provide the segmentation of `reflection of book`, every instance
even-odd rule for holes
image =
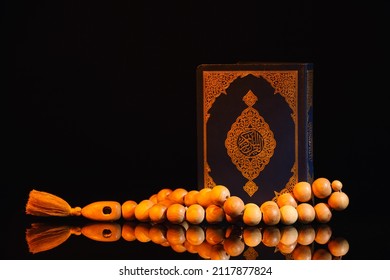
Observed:
[[[261,203],[275,198],[278,193],[290,191],[298,181],[307,181],[311,183],[313,178],[312,129],[312,113],[313,65],[309,63],[250,63],[246,64],[200,64],[197,69],[198,125],[198,151],[199,167],[198,172],[199,188],[212,187],[219,183],[228,187],[233,194],[243,198],[245,202]]]

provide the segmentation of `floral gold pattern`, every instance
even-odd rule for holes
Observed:
[[[273,133],[268,125],[258,111],[252,107],[256,103],[258,99],[254,93],[250,89],[243,99],[248,107],[243,110],[241,114],[232,125],[227,135],[225,142],[225,146],[232,162],[241,173],[248,180],[243,189],[251,196],[258,190],[258,186],[253,181],[267,165],[274,153],[276,142]]]
[[[249,75],[265,79],[274,89],[274,94],[280,94],[291,109],[291,117],[297,130],[297,109],[296,94],[298,90],[298,71],[292,70],[252,70],[222,71],[203,71],[203,86],[203,135],[205,146],[203,147],[204,169],[204,187],[212,188],[215,184],[211,175],[210,176],[211,170],[207,160],[207,124],[210,117],[210,112],[209,112],[217,98],[222,94],[227,95],[227,90],[234,81],[239,78],[243,78]],[[293,173],[289,181],[286,185],[280,192],[291,191],[291,187],[296,183],[297,171],[297,167],[295,163],[291,170]],[[258,190],[256,184],[248,181],[244,187],[244,189],[249,195],[253,195]],[[275,191],[275,195],[280,194]]]

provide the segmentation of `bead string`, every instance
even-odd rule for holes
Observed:
[[[307,182],[298,182],[290,192],[278,195],[275,201],[266,201],[260,205],[251,202],[245,203],[240,197],[232,195],[227,187],[222,185],[216,185],[215,187],[189,191],[183,188],[171,189],[165,188],[145,199],[139,202],[128,200],[122,204],[114,201],[102,201],[94,202],[82,208],[78,207],[73,208],[63,199],[47,193],[33,190],[30,194],[26,207],[26,214],[38,216],[70,216],[76,214],[95,221],[114,221],[122,218],[128,221],[136,220],[143,222],[161,223],[167,221],[173,224],[179,224],[185,221],[195,225],[205,222],[212,224],[226,222],[236,224],[242,223],[249,226],[256,226],[262,222],[267,225],[276,225],[280,223],[284,225],[291,225],[297,222],[307,224],[316,221],[324,224],[331,220],[333,211],[341,211],[347,208],[350,199],[342,190],[343,184],[338,180],[330,181],[325,178],[317,178],[311,185]]]
[[[261,222],[267,225],[275,225],[280,223],[284,225],[291,225],[297,222],[305,224],[313,222],[327,223],[331,220],[333,211],[340,211],[346,209],[349,203],[349,197],[342,191],[342,184],[338,179],[331,182],[325,178],[317,178],[311,185],[307,182],[300,182],[295,185],[291,193],[280,194],[275,201],[267,201],[259,205],[252,203],[246,203],[239,197],[230,195],[229,189],[221,184],[211,188],[188,191],[184,188],[170,189],[163,189],[137,204],[135,201],[126,201],[122,206],[122,216],[127,220],[136,220],[147,222],[159,223],[167,220],[175,225],[185,221],[198,225],[204,221],[211,224],[224,222],[235,223],[241,223],[251,226],[257,225]],[[313,206],[310,202],[314,199],[318,201]]]

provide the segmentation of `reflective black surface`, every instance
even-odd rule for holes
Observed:
[[[195,68],[201,63],[235,63],[239,61],[305,61],[314,63],[313,123],[314,176],[341,180],[350,199],[350,205],[345,211],[335,214],[330,224],[334,234],[348,240],[350,247],[343,259],[388,259],[389,245],[387,162],[389,153],[387,111],[387,79],[384,75],[384,17],[385,6],[368,6],[314,5],[311,1],[278,3],[274,1],[237,4],[233,6],[222,1],[186,1],[149,3],[117,2],[90,3],[75,1],[38,3],[29,1],[3,1],[1,30],[3,35],[1,102],[1,188],[2,210],[0,259],[199,259],[199,255],[186,252],[180,253],[152,242],[127,241],[122,238],[115,242],[98,242],[82,235],[72,235],[59,246],[36,254],[30,254],[25,232],[34,223],[48,221],[26,216],[25,209],[29,191],[33,188],[53,193],[65,199],[73,206],[83,206],[95,201],[108,200],[123,202],[129,199],[140,201],[164,187],[198,189],[197,177]],[[285,258],[271,247],[259,250],[259,258]]]
[[[37,221],[29,225],[26,229],[26,249],[25,256],[29,259],[104,259],[172,259],[239,260],[266,259],[311,260],[336,260],[347,259],[352,245],[345,236],[330,223],[323,224],[319,223],[268,226],[262,223],[256,226],[247,226],[243,224],[222,223],[214,224],[203,223],[196,225],[185,222],[178,224],[168,222],[156,223],[133,221],[99,222],[85,221],[80,220],[66,223],[58,219],[49,219],[49,221]]]
[[[96,248],[110,252],[112,247],[114,252],[122,254],[114,243],[118,242],[123,248],[125,259],[140,259],[139,251],[146,251],[145,259],[149,259],[149,254],[155,255],[158,251],[158,258],[193,259],[227,260],[232,259],[250,260],[255,259],[314,259],[338,260],[349,253],[349,243],[347,239],[341,236],[337,236],[329,225],[270,226],[262,227],[258,226],[242,227],[235,225],[192,225],[184,223],[180,224],[154,224],[134,222],[116,223],[101,223],[88,223],[82,226],[40,223],[32,225],[27,231],[26,238],[30,253],[47,255],[49,250],[60,250],[58,246],[64,246],[71,236],[82,236],[82,241],[78,242],[77,252],[89,251],[90,240],[97,241]],[[106,247],[98,242],[112,244]],[[175,257],[168,249],[177,253]],[[153,243],[160,246],[149,245],[145,243]],[[56,256],[55,251],[50,254]],[[132,253],[124,248],[131,249]],[[76,248],[74,244],[69,246]],[[136,244],[125,244],[133,242]],[[135,250],[130,248],[139,248]]]
[[[351,207],[341,212],[333,213],[332,220],[328,223],[321,223],[315,222],[307,224],[296,223],[292,225],[279,224],[275,226],[267,226],[263,222],[256,226],[250,227],[239,223],[233,224],[225,222],[217,224],[209,224],[205,222],[199,225],[191,225],[186,222],[179,224],[173,224],[167,221],[163,223],[155,223],[119,220],[115,222],[95,222],[79,217],[24,217],[21,222],[11,222],[3,231],[6,235],[8,241],[3,243],[3,254],[8,259],[34,259],[38,260],[51,259],[159,259],[236,259],[240,260],[253,259],[331,259],[335,260],[388,259],[387,253],[389,246],[385,241],[389,231],[388,226],[384,223],[379,221],[371,223],[354,219]],[[219,254],[211,253],[218,250]],[[203,244],[199,245],[200,240]]]

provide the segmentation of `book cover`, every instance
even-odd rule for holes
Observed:
[[[226,185],[231,191],[231,195],[238,195],[246,202],[254,202],[258,204],[268,200],[275,200],[279,194],[292,191],[293,186],[300,181],[312,182],[314,177],[313,164],[313,63],[238,63],[236,64],[202,64],[196,68],[197,86],[198,177],[199,188],[211,188],[216,185]]]

